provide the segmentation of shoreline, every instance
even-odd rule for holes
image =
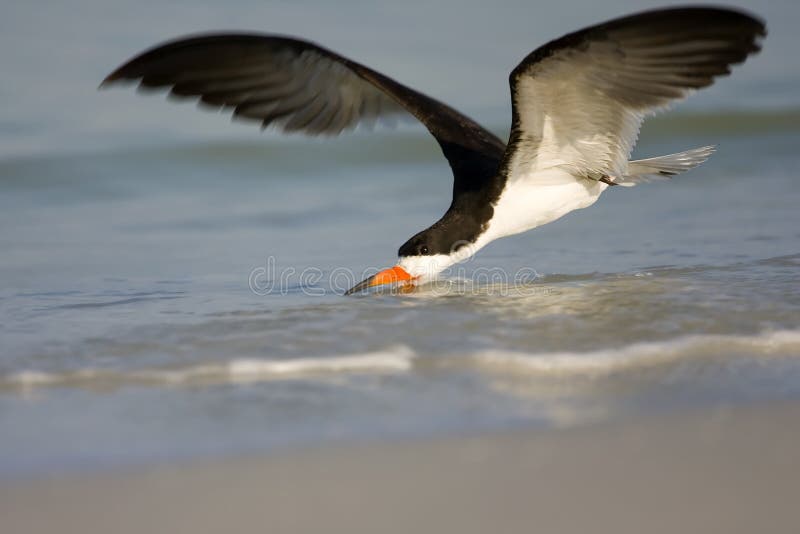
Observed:
[[[51,479],[0,483],[0,518],[7,533],[178,532],[439,532],[608,532],[612,533],[761,532],[789,531],[798,524],[797,496],[800,490],[800,403],[782,403],[743,408],[722,408],[554,430],[523,430],[485,436],[323,448],[259,457],[200,462],[119,473],[62,476]]]

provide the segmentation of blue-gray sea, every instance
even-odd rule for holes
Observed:
[[[341,295],[365,270],[392,266],[399,244],[441,216],[449,202],[451,174],[433,139],[412,122],[328,139],[284,138],[219,114],[122,89],[96,91],[101,78],[128,57],[161,40],[196,31],[243,29],[308,37],[452,104],[506,137],[510,117],[507,74],[531,49],[570,30],[659,2],[408,2],[366,5],[350,0],[336,2],[91,0],[16,2],[3,5],[0,27],[0,478],[127,467],[345,443],[468,434],[513,428],[549,429],[640,416],[654,417],[709,406],[736,406],[800,396],[800,66],[795,28],[800,12],[797,2],[740,2],[766,19],[771,30],[763,52],[713,87],[646,124],[634,156],[647,157],[714,143],[719,150],[704,166],[673,180],[607,191],[595,205],[530,233],[497,241],[435,286],[407,294]]]

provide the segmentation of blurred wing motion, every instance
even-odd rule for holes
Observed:
[[[685,8],[653,11],[614,20],[564,36],[535,50],[514,69],[510,76],[513,105],[513,122],[509,146],[503,164],[508,181],[535,180],[537,171],[558,167],[577,177],[630,185],[654,176],[665,176],[687,170],[702,162],[711,152],[709,147],[629,164],[628,160],[644,118],[695,90],[711,85],[715,77],[729,74],[731,65],[743,62],[748,55],[759,50],[759,37],[766,34],[764,24],[751,16],[734,11],[709,8]]]
[[[454,172],[456,189],[474,186],[492,178],[504,151],[504,143],[475,122],[444,104],[411,89],[371,69],[309,42],[287,37],[244,34],[213,34],[180,39],[156,47],[130,60],[108,76],[101,86],[120,80],[140,80],[141,86],[153,88],[169,87],[174,95],[199,97],[202,102],[212,106],[232,109],[234,116],[257,120],[265,127],[274,125],[285,132],[335,135],[364,123],[369,124],[386,117],[408,112],[422,122],[439,143]]]

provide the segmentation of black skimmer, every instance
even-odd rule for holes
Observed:
[[[446,268],[469,257],[493,240],[530,230],[594,203],[608,186],[631,186],[654,178],[670,176],[692,169],[707,159],[714,147],[706,147],[649,159],[629,161],[643,119],[730,72],[730,68],[760,49],[759,39],[767,34],[764,22],[746,13],[723,8],[687,7],[649,11],[608,21],[564,36],[534,50],[511,72],[512,124],[508,144],[456,110],[367,67],[311,42],[286,36],[243,34],[210,34],[177,39],[144,52],[112,72],[101,84],[139,80],[142,87],[167,87],[177,96],[198,97],[202,103],[232,110],[235,117],[258,120],[263,127],[274,126],[285,132],[333,135],[391,114],[410,113],[431,132],[452,168],[454,178],[452,203],[442,218],[401,245],[397,264],[354,286],[347,294],[387,283],[417,284],[430,280]]]

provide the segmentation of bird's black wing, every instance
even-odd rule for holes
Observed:
[[[232,109],[234,116],[259,120],[264,127],[275,126],[285,132],[300,132],[311,135],[336,135],[361,123],[369,123],[392,114],[408,112],[418,119],[437,140],[454,173],[454,192],[478,188],[494,176],[505,148],[504,143],[477,123],[446,105],[399,83],[384,75],[313,43],[289,37],[247,34],[209,34],[179,39],[155,47],[132,59],[114,71],[103,81],[102,86],[118,81],[139,81],[143,87],[169,88],[174,95],[198,98],[210,106]]]

